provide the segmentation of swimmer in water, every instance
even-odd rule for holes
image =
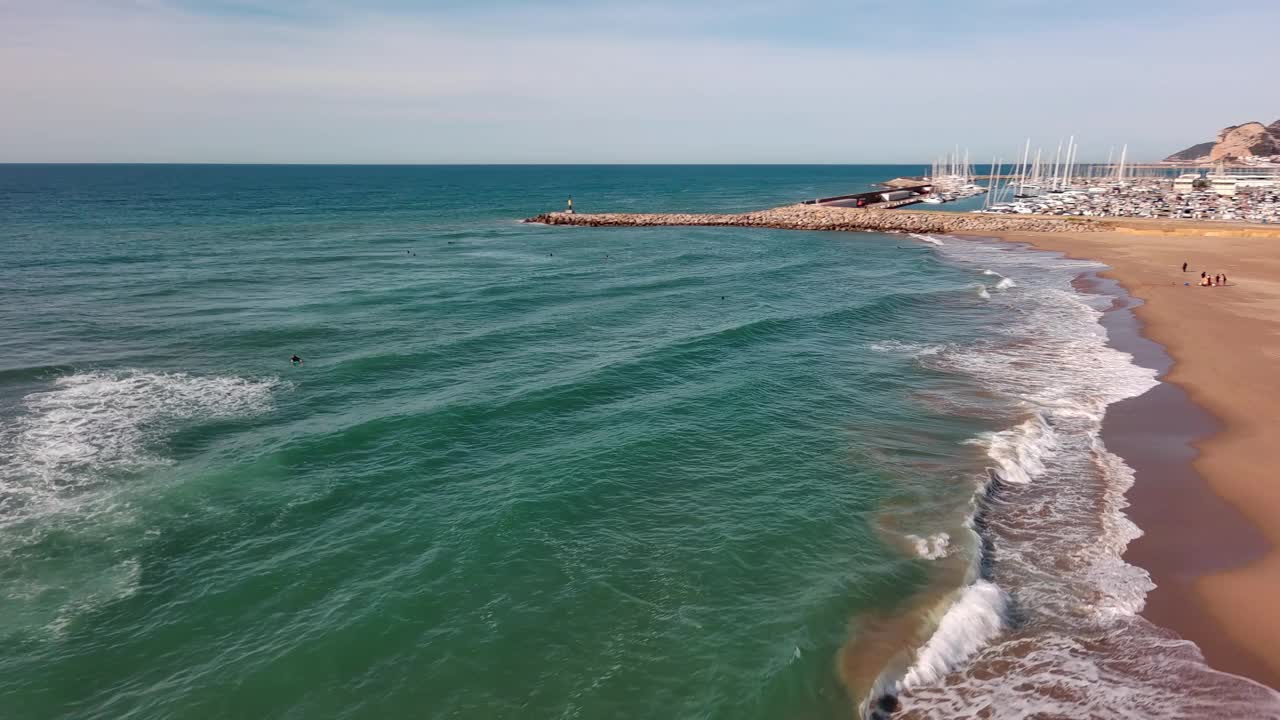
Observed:
[[[304,362],[300,357],[293,353],[291,360],[292,364],[297,365],[303,364]]]

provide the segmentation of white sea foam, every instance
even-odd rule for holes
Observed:
[[[940,238],[933,236],[921,234],[908,233],[908,236],[921,241],[937,246],[941,246],[945,244]]]
[[[1107,451],[1099,435],[1090,436],[1091,456],[1109,482],[1101,501],[1103,506],[1099,518],[1102,528],[1095,543],[1081,545],[1075,558],[1082,568],[1081,575],[1090,579],[1091,584],[1106,590],[1089,604],[1087,610],[1104,621],[1117,617],[1132,617],[1143,610],[1147,594],[1156,587],[1144,569],[1124,561],[1123,554],[1130,542],[1142,536],[1142,531],[1123,511],[1129,505],[1124,495],[1133,486],[1134,472],[1118,455]]]
[[[986,285],[979,282],[976,286],[977,293],[979,297],[986,299],[990,299],[991,297]]]
[[[8,565],[14,572],[0,573],[0,599],[11,608],[0,620],[0,634],[41,630],[54,638],[62,635],[76,618],[102,605],[130,597],[138,589],[143,572],[138,547],[152,535],[144,524],[134,483],[125,482],[133,471],[173,462],[165,445],[173,433],[199,423],[253,416],[270,410],[278,380],[135,371],[83,372],[58,378],[47,388],[21,399],[15,416],[0,429],[0,565]],[[48,544],[55,537],[59,553],[33,552]]]
[[[1001,481],[1018,484],[1027,484],[1046,471],[1045,460],[1058,447],[1057,435],[1042,414],[1036,413],[1033,417],[1010,429],[985,436],[989,456],[996,464]]]
[[[949,674],[945,680],[912,687],[907,704],[911,717],[932,720],[979,717],[1008,718],[1104,718],[1122,720],[1225,718],[1278,719],[1277,692],[1255,682],[1209,669],[1195,646],[1149,625],[1140,616],[1119,621],[1111,629],[1114,655],[1098,666],[1097,639],[1049,631],[1034,638],[1013,639],[982,649],[958,670]]]
[[[1102,422],[1109,404],[1144,393],[1156,384],[1155,371],[1136,365],[1130,355],[1110,347],[1100,319],[1112,298],[1079,294],[1070,284],[1079,274],[1102,266],[980,241],[958,240],[938,249],[939,256],[996,278],[1018,278],[1019,293],[990,293],[1004,320],[989,335],[920,359],[926,366],[975,378],[995,396],[1009,398],[1023,417],[1009,428],[973,440],[985,448],[999,483],[990,489],[998,499],[985,505],[980,528],[996,551],[992,561],[1001,587],[981,576],[959,592],[905,673],[897,661],[887,668],[879,690],[901,689],[912,716],[937,719],[968,716],[978,708],[990,708],[994,716],[1204,717],[1215,716],[1280,718],[1280,694],[1251,682],[1207,668],[1195,647],[1146,622],[1139,614],[1152,584],[1147,572],[1124,561],[1125,547],[1142,532],[1123,513],[1134,472],[1101,441]],[[1001,633],[1006,604],[1018,607],[1019,632]],[[1010,683],[1012,673],[1025,681]]]
[[[989,580],[978,577],[983,559],[976,555],[968,572],[971,582],[948,594],[920,621],[934,627],[926,641],[913,651],[886,659],[886,665],[859,704],[859,717],[877,719],[888,716],[872,710],[881,696],[896,696],[915,687],[936,683],[948,673],[959,667],[1004,631],[1009,602],[1007,594],[998,586]]]
[[[1016,287],[1016,284],[1014,280],[1008,277],[1002,277],[1000,281],[995,286],[997,289],[1004,290],[1011,288]]]
[[[959,592],[957,597],[946,609],[936,629],[924,646],[918,651],[915,661],[901,683],[901,689],[907,689],[921,684],[934,682],[970,657],[999,634],[1003,629],[1008,597],[996,584],[980,578]]]
[[[947,557],[949,553],[950,535],[944,531],[925,537],[921,537],[911,534],[906,535],[907,540],[915,550],[918,556],[924,559],[935,560]]]
[[[13,484],[21,474],[51,487],[79,484],[108,473],[169,461],[149,446],[173,430],[195,420],[226,419],[260,414],[271,408],[276,379],[255,380],[233,377],[127,371],[123,372],[85,372],[58,378],[50,389],[28,395],[23,401],[23,411],[1,441],[13,458],[0,482]]]
[[[945,345],[912,342],[895,340],[886,340],[868,344],[869,348],[876,352],[898,354],[914,357],[920,357],[936,355],[945,349]]]

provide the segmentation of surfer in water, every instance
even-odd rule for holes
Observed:
[[[296,365],[300,365],[305,362],[297,355],[293,354],[291,358],[291,363],[296,366]]]

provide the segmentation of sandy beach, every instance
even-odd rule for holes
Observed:
[[[1156,389],[1133,408],[1115,407],[1115,422],[1128,447],[1116,449],[1139,470],[1129,513],[1147,534],[1131,546],[1128,558],[1149,569],[1160,588],[1150,596],[1146,615],[1199,644],[1211,665],[1275,686],[1280,678],[1280,612],[1267,601],[1280,591],[1280,489],[1271,466],[1280,443],[1280,380],[1271,364],[1280,358],[1280,227],[1148,221],[1112,221],[1112,231],[1079,233],[1003,233],[1002,238],[1110,265],[1103,276],[1114,279],[1143,303],[1136,311],[1142,334],[1166,348],[1173,362],[1163,378],[1173,385]],[[1196,287],[1201,272],[1228,275],[1227,287]],[[1193,417],[1179,392],[1212,417]],[[1178,447],[1178,438],[1193,442],[1198,454]],[[1194,473],[1187,473],[1185,460],[1193,458]]]

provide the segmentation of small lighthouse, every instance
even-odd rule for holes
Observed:
[[[573,214],[574,212],[573,205],[573,201],[570,195],[567,201],[567,206],[565,212],[567,214]]]

